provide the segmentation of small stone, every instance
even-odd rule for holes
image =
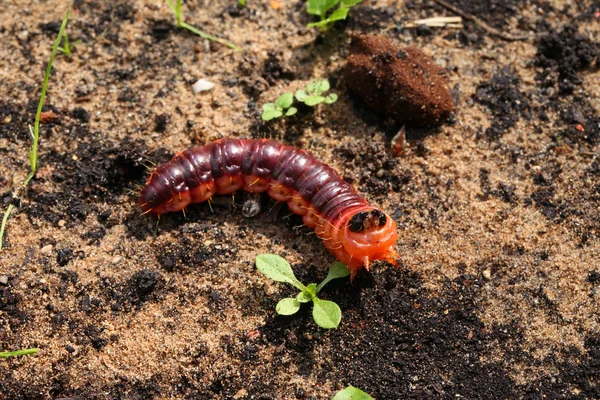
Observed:
[[[216,84],[205,79],[200,79],[194,83],[193,86],[193,90],[195,94],[199,93],[200,92],[211,90],[215,85]]]
[[[1,275],[0,278],[0,284],[5,285],[9,284],[8,283],[8,276],[4,275]]]
[[[378,178],[382,178],[383,177],[385,173],[384,169],[379,169],[376,174],[376,175]]]
[[[112,259],[111,263],[114,265],[118,264],[122,261],[122,257],[120,256],[116,256]]]
[[[247,396],[248,393],[246,389],[240,389],[233,397],[233,399],[240,399]]]
[[[260,213],[261,209],[260,198],[258,198],[254,197],[249,199],[244,202],[242,209],[242,215],[247,218],[252,218],[256,216]]]
[[[489,281],[490,279],[491,281],[491,271],[488,269],[487,269],[483,271],[482,274],[484,278],[485,279]]]
[[[40,253],[43,255],[47,256],[51,254],[52,254],[53,246],[52,244],[49,244],[41,248]]]
[[[66,225],[66,221],[64,220],[59,220],[58,225],[60,227],[64,227]]]

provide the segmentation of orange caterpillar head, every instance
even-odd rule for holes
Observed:
[[[346,218],[344,223],[340,227],[340,238],[343,245],[343,250],[350,258],[347,263],[354,275],[363,264],[368,269],[371,261],[378,260],[385,260],[397,266],[398,254],[394,251],[394,246],[398,236],[397,231],[396,224],[393,219],[379,209],[371,206],[367,206],[354,211]]]

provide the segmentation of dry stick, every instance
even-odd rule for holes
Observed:
[[[498,30],[490,26],[485,22],[473,15],[469,14],[454,6],[448,3],[444,0],[434,0],[435,2],[444,7],[468,20],[470,20],[476,24],[490,34],[495,35],[505,40],[510,41],[514,41],[531,39],[534,36],[528,35],[521,35],[515,36]]]

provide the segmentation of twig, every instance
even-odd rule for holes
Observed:
[[[499,37],[505,40],[510,41],[527,40],[532,38],[534,36],[528,35],[519,35],[515,36],[498,30],[492,27],[482,20],[475,16],[467,13],[456,7],[448,3],[444,0],[434,0],[435,2],[444,7],[468,20],[470,20],[476,24],[487,32],[491,34]]]
[[[440,27],[457,28],[459,29],[463,27],[461,17],[434,17],[430,18],[411,21],[404,25],[404,28],[417,28],[418,26],[425,25],[429,27]]]

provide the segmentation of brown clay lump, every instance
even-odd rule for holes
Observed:
[[[372,35],[353,35],[345,76],[348,86],[363,98],[367,105],[377,111],[388,115],[398,122],[426,125],[436,125],[449,116],[453,109],[452,97],[447,87],[447,79],[442,68],[435,64],[432,59],[416,48],[410,47],[402,49],[386,38]]]

